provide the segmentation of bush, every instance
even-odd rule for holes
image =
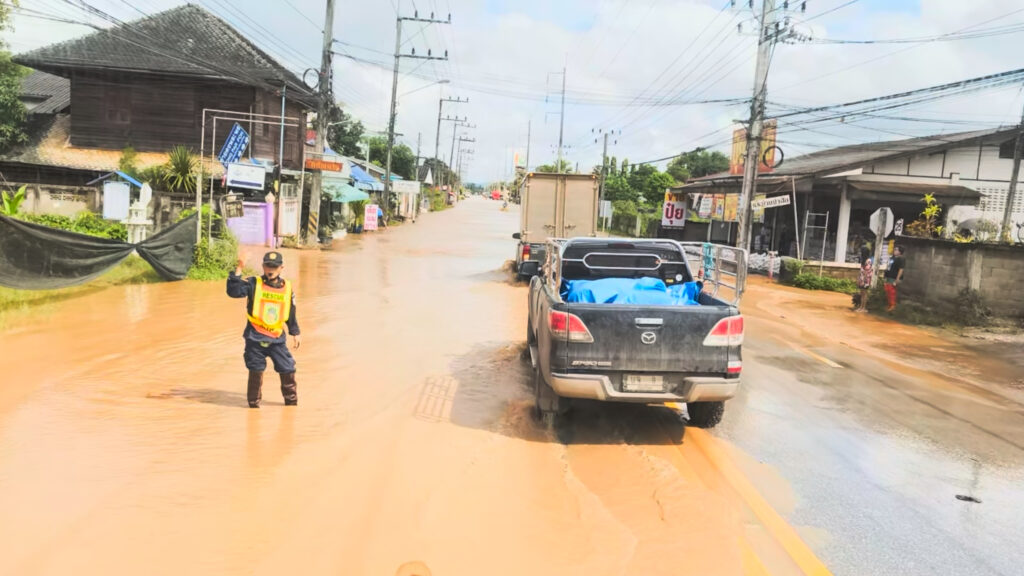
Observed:
[[[211,240],[205,237],[195,246],[192,266],[188,273],[188,278],[196,280],[219,280],[227,278],[230,271],[234,270],[238,260],[238,241],[230,234],[225,238],[214,238],[211,245]]]
[[[839,279],[807,273],[800,273],[793,278],[792,285],[799,288],[810,290],[822,290],[838,292],[848,294],[853,294],[858,291],[856,283],[848,279]]]
[[[53,228],[99,237],[123,241],[127,241],[127,229],[123,223],[107,220],[92,212],[83,212],[73,218],[65,216],[49,214],[19,214],[17,217],[25,221]]]
[[[223,218],[215,213],[211,213],[208,205],[203,205],[200,212],[203,234],[201,241],[195,246],[192,265],[188,273],[188,278],[198,280],[218,280],[227,278],[229,272],[235,268],[238,258],[238,241],[227,227],[223,225]],[[196,213],[194,207],[181,211],[178,222]],[[212,225],[213,239],[205,237],[207,227]]]

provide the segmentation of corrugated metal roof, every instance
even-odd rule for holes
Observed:
[[[37,70],[22,78],[19,97],[42,101],[32,106],[29,112],[33,114],[51,114],[63,111],[70,106],[70,80]]]
[[[37,69],[56,72],[78,69],[109,70],[139,73],[154,73],[227,80],[268,89],[279,89],[285,82],[289,87],[289,96],[309,104],[313,101],[313,94],[298,77],[263,51],[228,24],[199,6],[187,4],[134,21],[70,40],[17,55],[13,59],[17,63]]]
[[[900,140],[851,145],[821,151],[785,160],[781,166],[769,174],[760,175],[759,180],[780,177],[823,176],[852,170],[887,159],[923,154],[960,146],[997,136],[1011,137],[1016,133],[1017,127],[989,129]],[[714,181],[742,180],[741,176],[721,173],[691,180],[688,184],[699,184]]]
[[[853,198],[863,197],[866,199],[878,197],[893,198],[891,197],[907,196],[910,201],[918,201],[926,194],[932,194],[939,203],[953,203],[957,205],[976,205],[982,196],[980,192],[960,185],[941,185],[914,183],[856,180],[851,179],[847,181],[849,187],[854,190]]]

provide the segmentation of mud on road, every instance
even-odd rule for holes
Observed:
[[[976,562],[980,549],[1010,550],[1020,525],[1012,515],[1020,460],[982,431],[959,433],[923,404],[906,399],[886,414],[866,416],[874,398],[896,396],[873,382],[902,383],[884,361],[793,338],[795,343],[842,366],[833,370],[775,338],[777,327],[763,317],[752,321],[742,394],[728,405],[724,423],[715,433],[686,428],[677,408],[581,404],[570,418],[549,432],[531,419],[530,367],[520,358],[526,319],[526,284],[511,282],[502,264],[512,256],[517,215],[491,202],[476,200],[382,233],[351,238],[322,253],[286,252],[285,276],[294,280],[304,345],[297,351],[299,407],[284,409],[272,374],[266,378],[263,409],[246,409],[242,356],[243,304],[225,297],[223,285],[191,282],[118,287],[4,318],[8,379],[0,391],[0,527],[1,574],[302,574],[391,575],[403,564],[421,562],[435,575],[612,574],[830,574],[869,573],[929,574],[937,561],[959,573],[996,574],[1015,562],[1012,550],[989,562]],[[1000,464],[978,470],[975,490],[959,485],[967,461],[1003,454]],[[949,440],[966,455],[939,456],[920,439]],[[959,390],[934,392],[939,408],[969,397]],[[923,472],[895,480],[885,472],[904,468],[893,453]],[[984,420],[998,409],[984,404],[969,417]],[[934,546],[900,538],[926,532]],[[974,528],[979,521],[999,527],[1000,536]],[[977,495],[983,504],[954,500],[953,494]],[[909,555],[916,569],[892,572]],[[1005,412],[997,422],[1007,430],[1015,420]],[[929,491],[902,489],[922,480]],[[245,256],[255,263],[262,251],[254,248]],[[880,463],[876,470],[850,454]]]

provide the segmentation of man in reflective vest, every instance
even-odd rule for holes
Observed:
[[[239,261],[235,271],[229,274],[227,282],[227,295],[233,298],[247,298],[247,310],[248,320],[243,335],[245,341],[244,360],[249,372],[247,396],[249,408],[259,408],[262,396],[261,391],[267,356],[271,359],[280,378],[282,395],[286,406],[297,406],[297,389],[294,359],[288,349],[285,330],[293,337],[294,348],[298,348],[301,343],[300,329],[297,322],[295,301],[291,283],[280,276],[283,266],[282,254],[273,250],[265,254],[263,260],[263,276],[242,278],[242,260]]]

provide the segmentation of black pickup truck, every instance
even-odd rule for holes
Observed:
[[[737,394],[742,366],[743,319],[737,307],[745,279],[746,253],[736,248],[707,244],[685,244],[670,240],[577,238],[568,240],[549,239],[541,272],[532,279],[529,294],[528,350],[534,370],[533,384],[537,413],[550,424],[570,408],[572,399],[659,404],[670,402],[686,403],[690,425],[709,428],[721,422],[725,401]],[[566,295],[572,280],[636,279],[662,287],[697,282],[688,305],[655,305],[628,303],[630,299],[589,301]]]

